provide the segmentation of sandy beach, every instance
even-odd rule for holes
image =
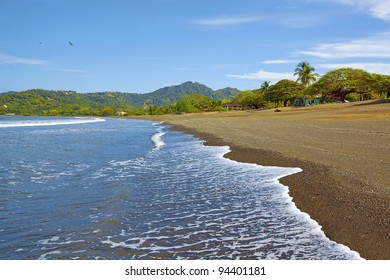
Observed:
[[[206,141],[206,145],[229,145],[232,151],[226,155],[229,159],[269,166],[301,167],[303,172],[282,178],[280,182],[288,187],[294,202],[300,210],[307,213],[321,225],[326,235],[331,239],[343,244],[360,253],[364,259],[390,259],[390,101],[369,101],[346,104],[330,104],[301,108],[281,108],[281,113],[271,110],[203,113],[197,114],[169,115],[144,117],[148,119],[158,120],[173,125],[172,129],[180,130],[194,135]]]

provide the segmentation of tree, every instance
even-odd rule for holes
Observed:
[[[306,87],[307,87],[311,84],[316,81],[319,76],[319,74],[315,72],[315,68],[310,65],[307,61],[303,61],[298,64],[296,70],[295,68],[294,76],[298,76],[297,81],[298,82],[299,82]]]
[[[270,86],[270,81],[264,81],[261,85],[260,89],[264,91],[266,91]]]
[[[373,87],[373,80],[371,75],[367,72],[361,69],[345,68],[335,70],[331,71],[322,76],[316,83],[311,86],[311,92],[318,94],[322,94],[323,97],[330,96],[339,96],[344,103],[346,95],[353,93],[360,94],[360,95],[368,93]]]
[[[265,100],[263,92],[261,90],[257,89],[258,90],[250,90],[244,91],[240,93],[235,97],[233,102],[238,102],[241,106],[248,107],[256,109],[263,108],[267,106],[267,101]]]
[[[390,98],[390,77],[389,75],[373,74],[372,73],[373,82],[373,86],[380,96],[387,98]]]
[[[213,109],[215,101],[213,99],[203,96],[204,95],[193,93],[195,94],[190,94],[186,95],[179,101],[175,104],[176,109],[178,112],[182,112],[193,113],[198,112],[209,111]]]
[[[100,114],[103,116],[114,116],[116,111],[114,108],[110,107],[105,107],[100,110]]]
[[[280,102],[284,102],[283,103],[286,108],[288,102],[293,100],[293,98],[302,95],[303,85],[295,81],[290,80],[286,79],[283,79],[275,84],[275,85],[270,86],[268,90],[264,93],[264,96],[267,101],[274,102],[277,106]]]

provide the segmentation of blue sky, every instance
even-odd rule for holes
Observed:
[[[342,67],[362,68],[370,72],[390,74],[390,0],[176,0],[0,0],[0,92],[11,90],[18,91],[35,88],[73,90],[80,92],[115,91],[146,93],[168,85],[179,84],[186,81],[194,81],[206,84],[212,88],[236,87],[241,90],[258,88],[264,80],[274,82],[286,78],[294,79],[292,73],[299,62],[306,60],[321,74]]]

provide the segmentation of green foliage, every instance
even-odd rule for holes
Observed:
[[[344,102],[347,95],[352,93],[361,94],[365,94],[369,92],[373,89],[373,79],[371,75],[365,71],[361,69],[345,68],[340,69],[331,71],[322,76],[319,81],[312,85],[310,91],[314,93],[320,94],[324,97],[338,95],[341,99]]]
[[[210,98],[204,96],[200,94],[190,94],[186,95],[180,100],[174,104],[164,106],[148,105],[145,111],[145,114],[154,115],[171,114],[192,113],[196,113],[203,112],[224,110],[223,105],[224,101],[220,100],[214,100]]]
[[[190,94],[185,96],[179,101],[175,104],[176,111],[179,113],[194,113],[199,112],[210,111],[214,110],[214,108],[216,104],[214,100],[210,98],[204,96],[200,94]]]
[[[297,67],[294,72],[294,76],[298,75],[297,82],[299,82],[306,87],[308,86],[317,80],[317,77],[319,77],[319,73],[315,73],[315,68],[310,65],[307,61],[303,61],[297,65]]]
[[[264,91],[266,91],[270,86],[270,81],[264,81],[261,85],[260,89]]]
[[[261,90],[257,89],[259,90],[252,90],[244,91],[240,93],[235,97],[234,102],[236,102],[245,107],[256,109],[267,107],[269,107],[269,105],[264,95],[265,91]]]
[[[277,107],[280,103],[283,103],[285,107],[286,105],[287,107],[288,102],[292,102],[293,98],[297,97],[302,96],[303,92],[303,85],[297,82],[291,80],[285,79],[284,79],[269,87],[267,91],[265,92],[264,97],[267,101],[272,102],[274,102]]]
[[[378,98],[390,98],[390,76],[388,75],[372,74],[373,83],[372,86],[373,88],[376,92]]]
[[[297,65],[294,75],[298,75],[298,82],[289,80],[282,80],[271,86],[269,81],[263,82],[260,89],[245,91],[241,92],[234,88],[227,88],[214,91],[206,86],[198,83],[188,82],[174,86],[165,87],[150,93],[144,94],[113,92],[99,92],[82,94],[71,91],[52,91],[40,89],[29,90],[21,92],[11,92],[0,94],[0,114],[63,116],[77,115],[82,116],[128,116],[133,115],[189,113],[225,110],[224,105],[231,101],[242,106],[255,109],[282,105],[286,106],[295,98],[308,98],[319,94],[328,102],[335,101],[330,97],[339,96],[343,101],[347,99],[352,101],[381,98],[390,98],[390,75],[370,74],[361,69],[343,68],[328,72],[317,81],[318,74],[314,73],[315,69],[306,61]]]
[[[359,101],[361,97],[357,94],[355,93],[351,93],[347,95],[346,96],[346,100],[348,100],[350,102],[354,102]]]
[[[36,90],[31,90],[23,92],[10,94],[4,94],[0,96],[0,104],[8,106],[5,113],[11,113],[19,115],[32,115],[61,116],[77,115],[86,116],[90,115],[107,116],[114,116],[116,113],[116,108],[90,100],[87,95],[79,94],[72,91],[50,91],[38,89]],[[124,105],[123,104],[122,109],[128,109],[132,106]]]
[[[145,94],[138,94],[115,92],[101,92],[81,94],[73,91],[52,91],[40,89],[30,90],[16,93],[0,94],[0,114],[13,113],[19,115],[79,115],[83,116],[94,115],[101,116],[130,115],[140,115],[150,113],[173,113],[177,111],[173,105],[181,99],[187,94],[198,92],[210,98],[221,99],[232,98],[239,92],[237,89],[229,88],[214,91],[204,85],[197,83],[188,82],[180,85],[163,88],[151,93]],[[184,111],[201,111],[205,109],[196,106],[194,108],[180,109]],[[160,109],[148,108],[153,105]],[[143,109],[146,100],[147,109]],[[211,110],[213,106],[207,106]]]
[[[179,85],[165,87],[155,91],[154,92],[141,95],[144,99],[151,99],[151,103],[158,106],[164,106],[176,103],[180,100],[186,95],[196,93],[198,93],[202,95],[216,100],[221,99],[233,99],[235,95],[241,92],[237,89],[233,88],[227,88],[214,91],[210,88],[204,85],[199,83],[190,82],[186,82]],[[134,104],[134,106],[139,107],[143,106],[140,104]]]

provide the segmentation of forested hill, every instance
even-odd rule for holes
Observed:
[[[227,88],[214,91],[210,88],[202,84],[194,82],[186,82],[179,85],[165,87],[150,93],[142,94],[134,93],[112,92],[78,93],[74,91],[68,91],[60,90],[56,91],[39,89],[30,90],[19,92],[0,94],[0,113],[11,113],[23,115],[40,114],[48,112],[50,114],[70,114],[75,111],[81,113],[84,109],[86,111],[108,107],[119,109],[126,109],[132,107],[139,108],[143,107],[145,103],[149,105],[153,104],[157,106],[173,104],[181,99],[187,94],[198,93],[213,99],[228,99],[232,100],[240,91],[234,88]]]
[[[0,92],[0,96],[2,94],[6,94],[17,93],[14,91],[8,91],[6,92]]]
[[[162,88],[150,93],[141,95],[146,99],[149,99],[152,104],[159,106],[172,104],[183,98],[183,96],[187,94],[198,93],[205,96],[216,100],[221,99],[228,99],[232,100],[240,91],[235,88],[226,88],[215,91],[205,85],[195,82],[186,82],[179,85],[170,86]]]

